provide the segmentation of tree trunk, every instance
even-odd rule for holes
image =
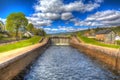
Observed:
[[[16,35],[15,33],[16,40],[18,40],[18,36],[19,28],[18,26],[16,29]]]

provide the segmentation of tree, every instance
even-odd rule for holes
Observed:
[[[34,29],[34,25],[31,23],[30,22],[27,26],[27,30],[33,33]]]
[[[46,32],[42,29],[41,30],[41,34],[42,36],[46,36]]]
[[[15,34],[16,40],[19,36],[18,37],[19,29],[22,27],[26,27],[28,23],[28,21],[24,14],[20,12],[18,13],[13,13],[8,16],[6,22],[6,26],[7,30],[11,32],[15,32]]]
[[[45,36],[46,34],[46,32],[42,29],[38,28],[34,28],[34,34],[36,35]]]
[[[5,26],[3,22],[1,20],[0,23],[0,32],[6,31],[5,30]]]

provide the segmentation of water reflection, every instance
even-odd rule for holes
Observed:
[[[86,56],[83,54],[82,54],[75,49],[69,46],[51,46],[50,48],[45,51],[43,55],[41,55],[37,61],[32,65],[30,70],[28,74],[25,75],[24,80],[116,80],[114,79],[118,76],[113,75],[110,71],[106,69],[101,67]]]

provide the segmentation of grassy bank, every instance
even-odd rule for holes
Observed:
[[[36,43],[38,43],[41,38],[40,36],[35,36],[29,39],[25,40],[24,40],[11,44],[1,45],[0,48],[0,52],[3,52],[15,49],[27,46],[32,45]]]
[[[115,49],[120,48],[120,46],[118,45],[110,44],[106,44],[98,41],[92,38],[88,38],[84,36],[81,36],[79,33],[78,36],[80,39],[81,40],[86,43],[99,46],[112,48],[117,48]]]

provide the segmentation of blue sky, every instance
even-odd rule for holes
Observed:
[[[34,26],[42,28],[48,33],[54,33],[67,32],[71,32],[85,29],[90,28],[100,27],[104,27],[119,26],[120,24],[120,0],[0,0],[0,20],[4,22],[9,14],[15,12],[22,12],[25,14],[29,21],[30,22],[34,24]]]

